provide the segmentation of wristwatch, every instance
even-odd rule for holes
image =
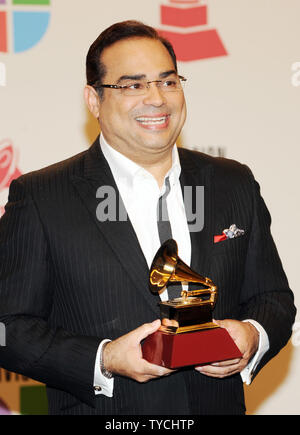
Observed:
[[[100,355],[100,369],[103,376],[109,379],[111,379],[113,375],[113,373],[112,373],[105,368],[103,360],[103,356],[104,350],[106,346],[109,342],[109,341],[103,344]]]

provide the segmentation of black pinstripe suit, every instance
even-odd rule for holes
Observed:
[[[96,190],[102,185],[116,186],[97,140],[90,149],[66,161],[21,177],[12,183],[6,213],[0,221],[0,320],[7,326],[7,346],[0,348],[0,366],[24,374],[47,384],[50,414],[203,414],[244,413],[243,385],[239,374],[222,380],[206,377],[193,370],[185,369],[167,377],[141,384],[126,378],[115,376],[114,397],[95,396],[92,385],[96,352],[102,338],[115,338],[159,316],[157,298],[148,291],[148,267],[130,222],[99,222],[96,218]],[[265,328],[270,340],[270,349],[261,362],[259,369],[284,346],[290,335],[295,313],[292,296],[269,230],[270,216],[259,194],[259,189],[248,168],[234,161],[214,158],[186,150],[179,150],[182,169],[181,186],[205,186],[205,226],[200,233],[191,233],[192,247],[192,268],[209,277],[219,286],[219,296],[214,318],[255,319]],[[247,231],[243,237],[213,244],[213,236],[234,223]]]

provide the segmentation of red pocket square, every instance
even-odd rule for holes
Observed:
[[[234,224],[233,224],[228,228],[230,229],[225,229],[221,235],[215,235],[214,238],[214,243],[217,243],[224,240],[238,237],[244,234],[245,232],[244,230],[237,228],[238,227]]]
[[[214,238],[214,243],[216,243],[226,240],[227,238],[225,234],[220,234],[222,235],[215,235]]]

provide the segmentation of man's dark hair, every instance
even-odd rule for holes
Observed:
[[[177,73],[177,62],[174,50],[170,42],[159,35],[155,29],[138,21],[131,20],[114,24],[102,32],[89,49],[86,60],[86,70],[87,84],[96,88],[99,95],[101,98],[103,95],[103,88],[97,88],[97,84],[101,84],[102,80],[106,73],[105,65],[101,61],[101,56],[104,49],[119,41],[126,39],[137,37],[144,37],[160,41],[167,49],[172,59],[176,71]]]

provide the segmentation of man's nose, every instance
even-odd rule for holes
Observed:
[[[152,105],[154,106],[158,106],[158,107],[164,104],[165,104],[166,101],[164,93],[161,89],[157,84],[156,82],[153,82],[148,84],[147,94],[144,97],[144,104]]]

